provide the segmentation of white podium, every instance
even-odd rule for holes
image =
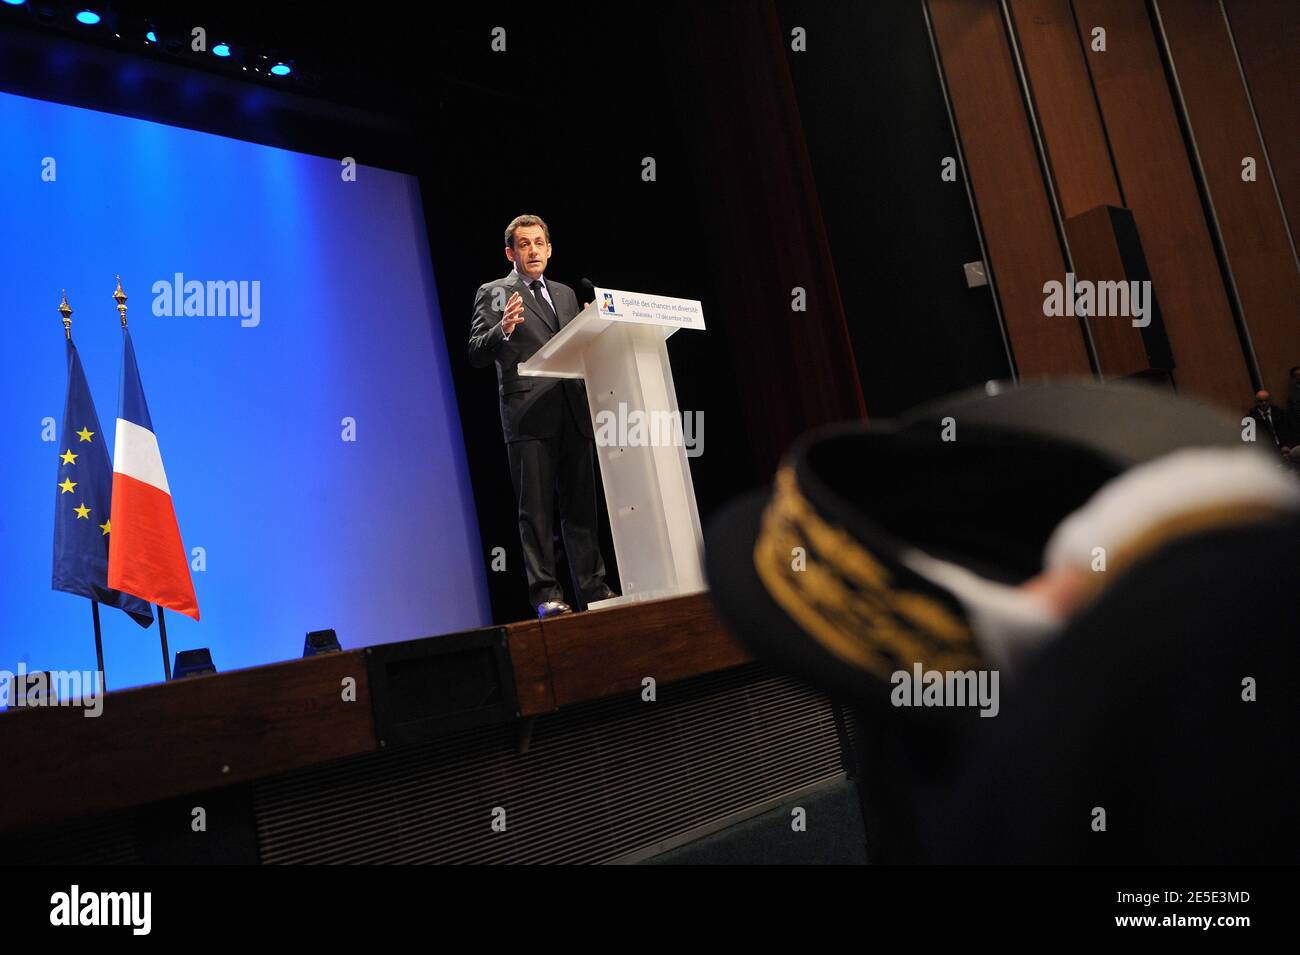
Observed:
[[[703,569],[703,540],[684,438],[697,431],[683,421],[678,405],[665,340],[680,328],[704,330],[702,309],[698,301],[596,288],[594,300],[516,370],[525,376],[585,379],[596,446],[621,584],[621,596],[591,603],[592,609],[706,590]]]

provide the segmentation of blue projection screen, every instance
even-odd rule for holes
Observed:
[[[63,327],[57,309],[63,288],[73,309],[73,332],[111,453],[123,341],[112,295],[120,272],[136,354],[201,611],[201,622],[167,613],[170,650],[209,647],[219,671],[300,657],[306,631],[335,628],[345,649],[483,626],[491,621],[478,529],[416,180],[409,176],[358,165],[350,182],[341,161],[0,93],[4,339],[0,397],[4,508],[0,515],[0,670],[95,670],[90,601],[51,589],[52,537],[66,370]],[[158,624],[145,631],[118,609],[100,608],[109,689],[162,680]]]

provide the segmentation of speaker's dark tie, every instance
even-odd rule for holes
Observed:
[[[529,284],[536,300],[545,314],[549,314],[555,321],[555,328],[559,328],[558,316],[554,309],[543,293],[543,286],[541,280],[535,280]]]

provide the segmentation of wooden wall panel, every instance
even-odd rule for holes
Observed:
[[[1078,279],[1094,282],[1121,282],[1149,280],[1149,274],[1143,269],[1141,275],[1132,274],[1117,235],[1113,215],[1132,215],[1126,210],[1110,206],[1100,206],[1068,219],[1065,224],[1073,266]],[[1091,320],[1092,333],[1104,379],[1122,378],[1147,372],[1152,367],[1140,329],[1133,326],[1130,318],[1107,316]]]
[[[1062,216],[1068,220],[1099,207],[1123,206],[1122,198],[1069,0],[1013,0],[1009,7],[1043,142],[1055,183]],[[1089,323],[1100,371],[1105,378],[1123,377],[1145,370],[1149,364],[1140,331],[1124,320],[1104,317],[1091,319]],[[1070,255],[1076,274],[1094,281],[1122,277],[1083,269],[1067,228]]]
[[[1300,6],[1293,0],[1224,0],[1241,65],[1246,77],[1258,122],[1262,130],[1293,239],[1300,242],[1300,132]]]
[[[1227,25],[1217,0],[1166,0],[1155,7],[1161,25],[1211,201],[1222,244],[1265,387],[1282,397],[1289,391],[1288,368],[1300,362],[1300,280],[1282,212],[1277,203],[1272,177],[1263,161],[1263,149],[1236,62]],[[1242,181],[1242,158],[1248,156],[1256,158],[1256,181]],[[1300,138],[1300,129],[1291,129],[1292,139]]]
[[[1010,9],[1035,104],[1037,117],[1052,168],[1064,218],[1074,217],[1098,206],[1124,206],[1102,125],[1069,0],[1013,0]]]
[[[1180,391],[1193,393],[1236,411],[1250,401],[1251,382],[1184,142],[1145,4],[1128,0],[1075,0],[1074,9],[1125,200],[1134,215],[1177,366],[1173,376]],[[1093,51],[1089,42],[1093,27],[1106,29],[1106,51]]]
[[[1054,375],[1091,375],[1091,368],[1078,319],[1044,316],[1044,283],[1064,280],[1066,269],[1015,68],[997,0],[928,0],[929,12],[995,284],[1017,368],[1023,379]]]

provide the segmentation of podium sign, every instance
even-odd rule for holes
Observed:
[[[633,293],[610,289],[596,288],[594,303],[602,319],[653,325],[672,328],[690,328],[704,330],[705,326],[701,306],[698,301],[674,298],[643,293]]]
[[[704,591],[703,538],[683,436],[684,432],[665,341],[679,329],[704,330],[703,309],[698,301],[597,287],[594,300],[530,358],[516,367],[520,376],[584,378],[620,579],[622,596],[590,604],[594,608]],[[647,424],[636,429],[613,425],[631,420]]]

